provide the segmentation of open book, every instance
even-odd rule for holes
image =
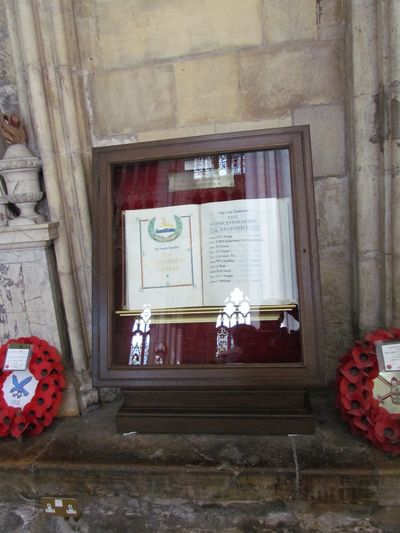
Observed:
[[[198,205],[193,204],[141,210],[128,210],[124,212],[125,219],[126,281],[125,285],[126,297],[125,308],[133,310],[143,309],[146,304],[156,308],[172,308],[210,306],[221,306],[234,289],[239,288],[249,299],[251,305],[278,305],[298,302],[297,289],[292,210],[291,199],[263,198],[210,203]]]

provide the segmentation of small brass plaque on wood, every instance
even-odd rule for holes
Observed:
[[[198,177],[196,177],[194,171],[186,171],[168,174],[169,186],[169,192],[204,189],[213,188],[234,187],[234,177],[232,173],[216,169],[210,170],[202,171]]]
[[[72,498],[56,497],[42,497],[40,501],[40,507],[44,510],[46,514],[57,516],[61,516],[67,518],[71,517],[77,520],[80,515],[80,511],[78,507],[78,503],[76,499]]]

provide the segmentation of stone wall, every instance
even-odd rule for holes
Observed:
[[[400,284],[393,282],[400,277],[400,225],[395,204],[399,194],[397,139],[389,131],[399,132],[399,120],[388,115],[388,109],[397,110],[400,8],[395,0],[155,0],[20,0],[0,0],[0,32],[3,46],[0,67],[6,73],[7,105],[16,106],[15,78],[21,111],[42,159],[50,216],[59,223],[60,236],[55,244],[56,260],[64,275],[60,280],[75,368],[90,369],[90,277],[91,273],[89,200],[91,179],[90,150],[96,146],[262,128],[308,124],[311,128],[325,332],[325,357],[328,379],[333,378],[339,355],[365,330],[399,323]],[[14,76],[9,58],[12,49],[15,68]],[[7,13],[7,31],[4,22],[4,5]]]
[[[52,220],[60,223],[55,252],[81,412],[95,402],[90,375],[90,223],[86,199],[90,194],[90,148],[94,146],[301,124],[311,125],[325,333],[325,356],[328,380],[334,377],[338,359],[360,331],[379,326],[399,325],[400,317],[400,175],[399,170],[400,0],[0,0],[0,109],[19,107],[43,162],[45,184]],[[283,447],[281,437],[216,437],[216,459],[209,450],[213,440],[206,436],[190,438],[175,436],[160,441],[158,436],[116,435],[109,419],[91,427],[89,418],[61,423],[46,445],[38,436],[20,461],[13,442],[3,455],[5,505],[0,506],[0,519],[9,530],[50,527],[55,531],[115,527],[128,518],[143,531],[170,527],[187,531],[226,527],[234,531],[382,531],[390,533],[398,530],[398,476],[392,460],[352,437],[331,410],[332,399],[323,398],[326,416],[317,411],[318,427],[315,437],[287,436]],[[51,526],[38,509],[38,497],[50,494],[79,495],[85,508],[80,524],[65,524],[62,518]],[[93,435],[108,433],[110,438],[93,439]],[[93,413],[101,419],[108,408]],[[15,73],[10,62],[12,44]],[[271,497],[279,492],[278,506]],[[256,440],[261,454],[254,453]]]
[[[345,78],[344,36],[346,12],[343,0],[217,0],[176,0],[143,2],[139,0],[84,0],[74,5],[80,55],[86,91],[86,103],[93,146],[251,129],[310,124],[311,130],[319,237],[328,376],[332,377],[339,356],[352,342],[352,314],[348,169],[346,163]]]
[[[14,68],[11,51],[11,46],[7,26],[4,5],[3,1],[0,1],[0,76],[0,111],[4,112],[9,111],[15,111],[17,108],[17,92]],[[3,156],[5,148],[3,139],[0,137],[0,158]]]
[[[4,111],[14,111],[17,106],[17,95],[15,74],[10,42],[5,13],[4,3],[0,1],[0,40],[1,44],[0,51],[0,108]]]
[[[225,0],[213,1],[179,0],[143,2],[139,0],[85,0],[74,4],[81,62],[87,86],[86,101],[91,120],[92,140],[95,146],[133,140],[140,141],[188,135],[290,125],[312,118],[315,125],[315,139],[320,138],[317,128],[324,119],[334,119],[325,149],[328,154],[318,153],[325,147],[318,145],[315,156],[316,176],[344,175],[343,132],[343,106],[344,96],[342,47],[343,43],[344,13],[339,0],[246,0]],[[312,106],[331,106],[308,110],[304,109]]]

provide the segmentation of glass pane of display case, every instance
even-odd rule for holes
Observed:
[[[322,374],[319,362],[321,321],[318,254],[309,126],[232,133],[94,148],[93,213],[93,367],[96,386],[121,386],[124,402],[116,418],[118,431],[217,433],[312,433],[315,423],[307,393],[308,388],[322,386]]]
[[[197,154],[193,156],[129,162],[113,165],[111,182],[113,281],[114,287],[112,341],[113,365],[139,367],[191,365],[240,365],[301,363],[303,359],[301,337],[302,316],[298,286],[294,224],[291,159],[289,147],[271,149]]]

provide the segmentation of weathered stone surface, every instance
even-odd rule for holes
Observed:
[[[26,311],[26,305],[24,297],[25,291],[22,268],[22,262],[14,264],[0,264],[0,299],[3,311],[6,313],[21,312]]]
[[[115,433],[114,418],[118,404],[109,405],[81,419],[58,420],[44,434],[18,443],[9,438],[0,440],[0,523],[11,531],[44,531],[48,532],[87,531],[100,532],[134,530],[143,532],[164,531],[208,532],[218,530],[236,533],[251,531],[276,533],[329,532],[361,531],[365,533],[396,533],[395,507],[400,503],[396,488],[400,475],[398,461],[376,450],[365,440],[351,435],[348,426],[339,420],[333,409],[334,397],[328,393],[314,393],[312,399],[318,423],[315,435],[286,437],[217,435],[119,435]],[[77,523],[46,515],[38,508],[41,496],[76,497],[82,514]],[[388,505],[386,515],[381,511]]]
[[[328,106],[312,106],[296,109],[293,114],[293,121],[294,125],[310,125],[312,147],[313,165],[313,172],[315,177],[342,175],[346,172],[345,151],[345,140],[346,136],[343,105],[330,105]]]
[[[0,512],[3,517],[1,521],[4,530],[10,532],[20,530],[26,523],[21,516],[21,514],[18,509],[12,509],[6,510],[1,508]]]
[[[318,4],[313,0],[264,0],[263,5],[264,33],[264,38],[267,43],[280,43],[301,40],[316,40],[318,36],[316,10],[318,10]]]
[[[348,246],[344,245],[333,246],[320,250],[320,266],[322,291],[323,311],[325,323],[350,321],[350,316],[352,303],[351,296],[352,292],[351,285],[350,251]]]
[[[84,512],[77,523],[71,521],[65,522],[62,517],[47,516],[36,508],[33,502],[25,502],[19,505],[0,505],[0,521],[7,527],[7,531],[22,531],[54,533],[64,533],[76,531],[85,532],[108,533],[112,531],[135,531],[146,533],[178,531],[182,533],[208,533],[218,531],[229,533],[259,532],[268,533],[347,533],[351,532],[368,533],[397,533],[397,524],[388,525],[388,516],[383,522],[376,519],[374,511],[364,506],[348,506],[328,511],[322,506],[315,512],[315,502],[312,508],[300,509],[291,505],[274,505],[255,503],[237,503],[227,502],[221,505],[208,501],[195,503],[179,499],[151,500],[146,498],[134,499],[127,495],[122,498],[101,498],[89,497],[82,501]]]
[[[335,379],[336,371],[340,358],[352,344],[354,340],[352,326],[352,272],[350,258],[350,251],[348,245],[339,245],[335,246],[329,246],[319,250],[322,294],[322,301],[324,332],[324,361],[325,375],[328,382]]]
[[[3,304],[0,304],[0,338],[2,344],[6,342],[11,338],[17,338],[23,335],[27,334],[31,332],[29,321],[27,316],[26,311],[20,312],[11,312],[5,313],[3,310]]]
[[[238,120],[240,116],[239,87],[239,75],[237,57],[233,55],[222,55],[182,62],[175,65],[178,121],[179,125],[185,125],[232,121]]]
[[[379,55],[377,48],[377,4],[375,0],[364,0],[360,2],[357,0],[353,4],[351,14],[352,34],[351,32],[352,46],[348,51],[351,55],[352,63],[352,69],[351,73],[354,85],[352,88],[353,96],[358,99],[362,104],[369,100],[371,105],[374,97],[378,90],[378,74],[376,68]],[[363,123],[370,113],[374,113],[372,107],[366,107],[364,116],[357,113],[356,119]],[[364,57],[364,61],[359,59]]]
[[[216,133],[228,133],[238,131],[253,130],[260,129],[277,128],[291,126],[292,124],[292,119],[289,113],[280,117],[269,119],[254,121],[245,121],[231,122],[224,124],[216,124]]]
[[[327,39],[325,40],[341,38],[344,34],[345,24],[345,18],[346,4],[346,0],[321,0],[316,3],[316,14],[318,30],[318,38],[322,40]]]
[[[15,111],[17,108],[18,102],[14,67],[11,52],[11,45],[8,32],[4,2],[0,1],[0,66],[0,109],[3,111]],[[0,140],[0,158],[2,155],[2,144]]]
[[[346,4],[347,0],[318,0],[319,8],[317,13],[318,19],[318,24],[326,26],[332,26],[343,23],[345,16],[345,12]]]
[[[66,378],[66,387],[63,391],[62,401],[57,416],[62,418],[67,417],[73,417],[79,415],[81,408],[78,402],[78,399],[76,393],[76,385],[77,387],[76,379],[72,371],[66,370],[65,374]]]
[[[358,249],[362,252],[375,251],[381,247],[381,228],[376,219],[381,202],[380,194],[381,190],[381,185],[379,177],[379,169],[374,165],[364,167],[362,163],[358,168],[357,185],[359,192],[356,217],[357,223],[357,237]]]
[[[348,243],[350,238],[349,205],[349,186],[347,178],[327,178],[315,181],[315,196],[319,246],[322,247]]]
[[[343,95],[343,85],[341,69],[341,58],[340,47],[334,42],[316,43],[301,46],[297,44],[285,47],[241,53],[239,62],[243,109],[242,116],[244,120],[262,119],[273,116],[281,116],[291,109],[308,104],[327,104],[341,99]]]
[[[334,382],[340,359],[354,343],[354,334],[352,324],[350,320],[347,316],[342,320],[336,320],[334,321],[329,319],[329,313],[324,321],[324,358],[323,363],[327,382],[330,383]],[[351,295],[349,292],[348,295],[350,301]]]
[[[292,116],[289,114],[285,116],[258,121],[218,123],[201,124],[192,126],[187,126],[158,130],[138,132],[137,140],[141,142],[173,138],[187,137],[217,133],[231,133],[237,131],[253,130],[284,127],[292,125]],[[113,144],[111,140],[109,144]]]
[[[138,133],[138,141],[150,141],[166,139],[170,139],[184,137],[188,137],[202,135],[212,134],[216,132],[215,124],[204,124],[192,126],[177,127],[166,129],[150,131],[144,131]]]
[[[51,235],[56,236],[56,225],[46,224],[37,225],[8,227],[0,233],[0,337],[2,344],[11,338],[34,335],[43,338],[59,348],[61,347],[60,334],[57,321],[58,317],[57,300],[53,298],[53,288],[50,279],[54,276],[50,259],[51,252],[45,248],[45,243],[50,244]]]
[[[362,280],[362,290],[360,290],[358,295],[360,308],[362,308],[362,316],[360,317],[359,326],[361,331],[367,332],[376,328],[383,323],[383,308],[376,303],[384,301],[384,294],[381,293],[383,287],[379,282],[384,274],[381,253],[372,251],[367,251],[358,254],[358,271],[359,279]]]
[[[99,46],[96,11],[95,3],[91,0],[81,0],[78,2],[72,2],[72,7],[74,14],[74,21],[78,39],[78,46],[81,65],[85,74],[90,73],[102,68],[101,50]]]
[[[125,134],[135,131],[157,129],[174,126],[175,120],[174,76],[172,66],[161,65],[151,68],[146,67],[123,71],[114,70],[109,72],[97,73],[91,78],[91,88],[93,101],[94,127],[96,135]]]
[[[393,267],[394,265],[393,274],[394,272],[393,285],[395,287],[400,287],[400,257],[393,257]],[[400,317],[400,292],[396,289],[394,296],[393,302],[394,306],[394,314],[395,318]],[[399,325],[396,321],[397,328]]]
[[[143,2],[139,0],[96,0],[95,5],[98,27],[98,40],[104,68],[124,68],[144,62],[221,50],[261,44],[260,0],[218,0],[204,0],[200,3],[196,0],[171,0],[167,2],[156,0]]]

